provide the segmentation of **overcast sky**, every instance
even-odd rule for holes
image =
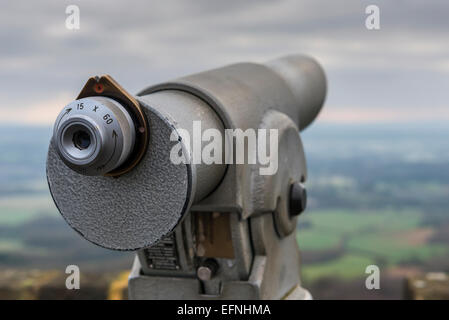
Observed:
[[[263,62],[286,54],[303,53],[313,56],[322,64],[328,76],[329,95],[319,121],[328,122],[440,122],[449,120],[449,0],[425,1],[420,0],[370,1],[351,0],[343,1],[292,0],[278,1],[207,0],[151,1],[40,1],[2,0],[0,6],[0,123],[51,124],[61,108],[75,98],[88,77],[99,74],[110,74],[133,94],[148,85],[180,76],[235,62],[248,61]],[[367,30],[365,26],[365,7],[373,3],[380,7],[380,31]],[[78,4],[81,15],[80,30],[69,30],[65,27],[66,5]]]

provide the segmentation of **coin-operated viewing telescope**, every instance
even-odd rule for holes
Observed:
[[[129,297],[136,299],[307,299],[311,296],[300,284],[300,260],[296,238],[297,217],[306,207],[305,183],[307,176],[304,151],[299,133],[315,119],[323,104],[326,93],[326,80],[322,69],[313,59],[300,55],[284,57],[264,64],[240,63],[196,74],[146,88],[136,95],[131,95],[109,76],[90,78],[76,100],[65,106],[56,120],[47,158],[47,180],[55,203],[67,223],[86,239],[102,247],[118,250],[138,250],[129,280]]]

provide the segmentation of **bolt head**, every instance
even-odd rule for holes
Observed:
[[[303,184],[299,182],[294,182],[296,183],[292,183],[290,190],[290,201],[289,212],[292,217],[300,215],[306,208],[307,202],[307,193],[305,188]]]
[[[200,280],[205,281],[211,280],[212,276],[213,276],[213,272],[209,267],[205,266],[202,266],[197,269],[197,276]]]

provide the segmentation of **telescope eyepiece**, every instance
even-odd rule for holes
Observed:
[[[84,150],[88,148],[90,146],[91,142],[91,135],[82,129],[77,131],[73,134],[73,142],[75,146],[76,147],[80,150]]]
[[[60,157],[68,167],[81,174],[92,176],[105,174],[120,166],[127,158],[133,149],[135,140],[135,127],[132,119],[127,110],[118,102],[109,98],[96,96],[73,101],[61,111],[56,121],[53,134],[53,141]]]

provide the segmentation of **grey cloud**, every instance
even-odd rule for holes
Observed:
[[[299,52],[315,56],[325,66],[330,82],[328,107],[333,108],[349,105],[372,109],[378,106],[404,108],[413,107],[418,108],[427,102],[440,106],[446,103],[444,88],[448,85],[449,61],[448,24],[449,3],[443,0],[427,1],[361,1],[357,0],[337,1],[332,0],[238,1],[183,0],[175,1],[44,1],[34,2],[20,1],[3,1],[0,13],[0,88],[1,109],[17,104],[25,107],[39,100],[46,100],[56,92],[73,92],[74,97],[89,75],[110,73],[133,93],[148,84],[223,64],[246,60],[264,61],[284,54]],[[364,26],[364,8],[371,3],[380,5],[382,30],[368,32]],[[81,9],[81,31],[69,31],[64,28],[65,6],[76,3]],[[426,93],[433,97],[426,101]]]

